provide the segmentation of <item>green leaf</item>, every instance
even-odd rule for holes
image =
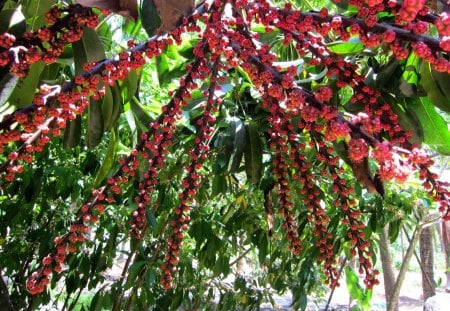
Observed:
[[[424,62],[421,67],[420,72],[421,79],[420,82],[422,86],[426,92],[430,102],[437,107],[442,110],[450,113],[450,98],[448,92],[450,92],[444,88],[449,87],[450,82],[449,75],[441,75],[434,73],[432,76],[432,70],[430,65],[428,62]]]
[[[154,6],[153,0],[143,0],[140,12],[140,17],[142,24],[143,27],[147,33],[150,37],[154,35],[156,30],[160,27],[161,23],[161,20],[156,9],[155,4]]]
[[[438,87],[441,92],[446,98],[446,102],[450,107],[450,74],[446,72],[438,72],[433,68],[431,68],[431,75],[433,79],[436,83]]]
[[[122,96],[123,100],[124,99],[125,103],[130,102],[135,95],[137,90],[140,78],[140,75],[137,70],[131,70],[126,78],[121,82],[119,82],[120,87]]]
[[[399,103],[397,99],[385,93],[382,98],[388,102],[392,110],[398,117],[398,121],[401,127],[405,130],[411,131],[412,135],[411,142],[420,145],[424,142],[424,131],[422,123],[417,114],[410,105],[406,105]]]
[[[411,97],[417,95],[417,86],[419,78],[418,77],[418,67],[420,59],[415,53],[411,53],[406,62],[405,68],[401,78],[399,87],[404,96]]]
[[[25,17],[22,13],[21,6],[17,6],[17,8],[13,9],[6,9],[0,12],[0,33],[7,32],[16,35],[22,35],[26,30],[26,26]]]
[[[226,154],[228,161],[228,170],[230,174],[235,173],[238,169],[242,160],[244,153],[246,138],[246,131],[245,126],[242,120],[236,117],[232,117],[227,120],[229,122],[228,133],[229,139],[226,148]]]
[[[428,97],[421,97],[419,98],[407,98],[407,108],[414,111],[419,119],[424,131],[424,142],[441,153],[446,155],[450,155],[450,134],[447,124],[440,114],[436,111]]]
[[[227,187],[227,185],[225,177],[223,174],[214,174],[213,182],[212,187],[212,192],[211,196],[214,197],[222,193],[223,194],[225,194]]]
[[[39,77],[45,66],[44,62],[37,62],[31,66],[27,76],[19,81],[9,99],[10,104],[18,108],[22,108],[31,105],[34,96],[39,82]]]
[[[117,149],[119,140],[118,139],[118,135],[115,128],[113,128],[110,133],[110,139],[108,147],[106,152],[105,157],[101,166],[97,173],[97,174],[93,183],[94,187],[96,188],[101,185],[102,182],[108,175],[115,162],[116,158]]]
[[[389,232],[388,234],[390,242],[393,243],[397,240],[400,231],[401,225],[401,220],[397,220],[389,223]]]
[[[377,74],[376,79],[376,83],[377,87],[381,89],[388,88],[396,87],[398,84],[398,79],[394,74],[397,70],[399,66],[399,61],[394,57],[392,57],[388,62],[387,64],[383,65]],[[395,79],[395,83],[391,83],[394,81]]]
[[[123,100],[118,86],[117,84],[109,88],[112,90],[113,104],[113,109],[111,114],[110,123],[109,127],[105,127],[105,131],[111,129],[109,128],[114,126],[120,115],[123,110]]]
[[[147,272],[145,279],[147,287],[148,287],[150,290],[155,282],[156,276],[154,271],[152,270],[154,269],[148,269]]]
[[[362,52],[365,48],[364,44],[359,40],[359,37],[354,37],[347,41],[336,41],[331,43],[327,45],[327,47],[330,51],[340,55],[349,55],[356,54]]]
[[[101,141],[103,136],[104,128],[104,123],[102,113],[102,102],[95,100],[91,97],[90,103],[88,107],[87,130],[86,141],[86,145],[88,149],[92,149],[98,145]]]
[[[262,160],[263,160],[261,139],[259,135],[259,129],[257,125],[253,123],[250,123],[245,125],[246,131],[245,158],[245,165],[247,178],[250,183],[254,184],[258,183],[261,179],[262,175],[262,169],[263,165]]]
[[[1,108],[8,99],[13,92],[16,86],[19,79],[16,75],[9,73],[7,73],[0,81],[0,106]]]
[[[356,299],[361,307],[366,310],[370,308],[370,302],[372,295],[372,290],[368,290],[363,288],[359,283],[359,279],[357,275],[351,267],[347,266],[345,268],[346,282],[348,291],[350,295],[353,299]]]
[[[155,57],[155,61],[156,67],[158,74],[158,80],[161,85],[172,82],[172,80],[180,77],[185,74],[185,59],[179,54],[178,50],[175,46],[169,45],[161,55],[162,56]]]
[[[146,214],[147,220],[151,228],[156,228],[157,224],[157,221],[155,216],[151,210],[152,209],[148,208],[146,210]]]
[[[81,116],[77,116],[76,120],[68,121],[66,123],[66,127],[64,131],[63,143],[63,147],[66,148],[72,148],[76,146],[80,143],[81,135]]]
[[[46,12],[48,12],[51,7],[58,1],[55,0],[27,0],[25,6],[25,10],[24,12],[30,26],[28,31],[34,31],[39,28],[46,24],[44,16]]]
[[[105,86],[105,94],[102,99],[101,101],[102,103],[102,107],[103,125],[105,131],[109,131],[113,126],[115,122],[115,120],[113,120],[114,106],[114,100],[111,89],[109,86]]]
[[[75,74],[78,74],[84,71],[83,66],[84,64],[105,59],[105,52],[102,44],[98,35],[94,29],[90,28],[85,28],[83,32],[83,36],[79,41],[72,43],[73,49],[75,69]]]
[[[153,120],[149,113],[148,113],[143,105],[134,97],[133,98],[130,103],[130,107],[133,113],[137,120],[139,120],[143,125],[148,126]]]

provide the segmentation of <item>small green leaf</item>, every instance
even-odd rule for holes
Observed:
[[[393,243],[397,240],[400,230],[401,225],[401,221],[400,220],[396,220],[389,223],[389,232],[388,234],[390,242]]]
[[[340,55],[349,55],[356,54],[362,52],[365,48],[364,44],[360,41],[358,37],[354,37],[347,41],[336,41],[327,45],[327,47],[330,51]]]

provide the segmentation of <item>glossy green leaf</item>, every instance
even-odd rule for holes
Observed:
[[[105,131],[109,131],[113,126],[115,120],[113,120],[114,106],[114,100],[111,89],[109,86],[105,86],[105,95],[104,95],[101,100],[102,104],[101,108],[102,108],[103,123],[104,122],[103,126]]]
[[[151,228],[156,228],[157,226],[157,221],[155,216],[149,207],[148,209],[147,207],[146,211],[146,215],[148,223]]]
[[[146,284],[149,289],[152,288],[152,287],[155,282],[156,278],[155,271],[154,273],[153,269],[148,269],[147,272],[145,279]]]
[[[104,158],[100,168],[98,171],[93,184],[95,188],[99,187],[108,175],[112,168],[115,162],[116,158],[117,149],[119,140],[118,139],[118,135],[113,127],[110,133],[110,139],[108,147]]]
[[[64,131],[63,144],[64,148],[72,148],[76,146],[80,143],[81,135],[81,116],[77,116],[77,118],[71,121],[66,122],[66,127]]]
[[[73,54],[76,74],[83,72],[83,65],[90,62],[99,61],[105,58],[105,52],[101,41],[98,35],[94,29],[90,28],[85,28],[83,32],[83,36],[79,41],[72,43],[73,49]]]
[[[214,197],[220,194],[225,194],[227,187],[227,185],[225,177],[223,174],[215,174],[213,179],[212,188],[212,197]]]
[[[422,86],[426,92],[430,102],[438,108],[446,112],[450,112],[450,97],[447,97],[446,93],[449,92],[448,90],[444,91],[446,87],[448,87],[450,82],[449,75],[434,74],[433,78],[431,66],[428,62],[424,62],[421,67],[420,72],[421,78],[420,82]]]
[[[423,125],[416,112],[410,105],[406,105],[403,103],[399,103],[394,97],[384,94],[383,98],[388,100],[392,110],[398,117],[398,121],[401,127],[405,130],[411,131],[412,135],[411,142],[420,145],[424,142],[424,132]]]
[[[140,17],[142,24],[143,27],[149,36],[153,36],[154,35],[156,30],[160,27],[161,23],[161,20],[159,16],[155,6],[152,0],[143,0],[140,12]]]
[[[250,123],[245,125],[246,131],[245,158],[245,165],[247,178],[250,183],[255,184],[261,180],[263,163],[262,162],[263,158],[263,154],[261,139],[259,135],[259,129],[257,125],[253,123]]]
[[[363,288],[359,283],[359,278],[355,272],[351,267],[347,266],[346,265],[345,270],[347,288],[350,295],[353,299],[357,300],[360,306],[364,309],[370,309],[370,302],[372,295],[372,290],[368,290]]]
[[[377,72],[376,81],[376,85],[381,89],[387,88],[396,87],[398,83],[398,81],[394,73],[398,70],[399,66],[399,61],[394,57],[392,57],[389,61],[380,68],[379,72]],[[392,82],[395,81],[395,83]]]
[[[227,121],[229,122],[228,133],[228,139],[226,149],[226,153],[228,160],[228,172],[231,174],[235,173],[238,169],[243,158],[246,140],[246,130],[243,121],[236,117],[232,117]]]
[[[419,98],[411,99],[407,101],[407,108],[415,112],[422,125],[424,132],[424,142],[441,153],[446,155],[450,155],[450,134],[447,124],[440,114],[438,113],[433,105],[427,97],[421,97]]]
[[[0,107],[2,107],[9,98],[10,96],[13,92],[19,80],[19,79],[16,75],[9,73],[7,73],[0,81]]]
[[[123,110],[123,101],[122,97],[120,93],[119,87],[117,84],[111,87],[110,86],[111,93],[112,91],[113,103],[113,108],[109,124],[110,125],[109,127],[105,127],[105,130],[108,130],[115,125],[115,124]]]
[[[401,220],[397,220],[389,223],[389,234],[388,232],[390,242],[393,243],[395,242],[398,237],[401,227]]]
[[[330,51],[340,55],[347,55],[356,54],[362,52],[365,48],[364,44],[360,41],[358,37],[354,37],[347,41],[338,41],[328,44],[327,46]]]
[[[413,53],[408,57],[406,62],[404,71],[401,78],[399,87],[404,96],[411,97],[417,95],[417,86],[419,78],[418,75],[418,67],[420,60],[418,56]]]
[[[449,107],[450,105],[450,74],[446,72],[438,72],[433,68],[431,68],[431,73],[432,79],[436,82],[437,86],[441,92],[446,98],[446,102],[445,102]]]
[[[86,145],[88,149],[92,149],[98,145],[101,141],[103,136],[104,128],[104,122],[102,112],[102,101],[95,100],[91,97],[90,103],[88,107],[87,129],[86,138]]]
[[[44,16],[46,12],[48,12],[51,7],[58,1],[54,0],[27,0],[25,6],[24,12],[29,25],[29,30],[34,31],[39,28],[46,24]]]
[[[130,102],[135,95],[138,88],[140,76],[140,73],[136,70],[131,70],[126,78],[119,84],[120,86],[122,97],[123,98],[125,103]]]
[[[6,9],[0,12],[0,33],[8,32],[15,35],[19,35],[23,34],[26,30],[26,26],[25,17],[22,12],[21,6],[16,7],[18,8],[12,9]]]
[[[166,48],[166,49],[160,56],[155,58],[156,67],[158,74],[158,80],[161,85],[172,82],[172,80],[180,77],[186,73],[185,68],[184,70],[185,62],[184,64],[185,59],[179,54],[177,50],[178,49],[171,45]]]
[[[43,62],[39,62],[32,65],[27,76],[24,78],[20,79],[15,88],[9,99],[9,103],[14,106],[18,108],[22,108],[31,105],[34,96],[38,86],[39,80],[40,75],[44,68],[45,64]]]
[[[135,98],[133,98],[130,103],[130,106],[132,111],[134,115],[143,125],[148,126],[149,123],[153,121],[152,117],[150,115],[146,110],[144,106]]]

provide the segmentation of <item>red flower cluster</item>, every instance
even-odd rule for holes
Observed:
[[[206,98],[201,117],[196,121],[197,134],[189,154],[191,161],[187,167],[173,217],[168,223],[167,248],[162,266],[161,286],[166,289],[172,288],[184,237],[190,222],[190,214],[201,178],[203,161],[208,156],[215,118],[220,101],[215,95],[221,78],[220,73],[239,66],[246,72],[263,97],[261,106],[269,112],[268,144],[272,154],[272,172],[276,180],[279,210],[292,254],[298,254],[307,246],[301,239],[303,232],[313,232],[312,240],[319,253],[317,261],[322,262],[332,287],[338,285],[339,276],[336,267],[335,231],[330,225],[331,216],[339,216],[346,228],[346,238],[351,244],[351,255],[358,256],[360,273],[365,274],[365,284],[370,288],[375,284],[377,271],[372,268],[370,246],[363,232],[365,224],[354,199],[353,189],[343,177],[344,171],[334,148],[336,141],[344,140],[350,162],[356,164],[367,163],[370,156],[377,162],[379,175],[382,179],[404,181],[413,169],[419,169],[423,186],[438,203],[445,217],[450,218],[448,184],[438,181],[437,176],[430,171],[432,161],[408,141],[411,135],[400,127],[397,116],[376,90],[366,85],[357,64],[330,50],[325,41],[325,36],[333,36],[345,41],[356,35],[367,49],[382,45],[399,59],[405,59],[413,51],[439,71],[450,72],[450,62],[443,56],[449,49],[450,19],[447,13],[431,18],[422,0],[403,1],[401,7],[393,0],[349,0],[350,4],[360,9],[355,17],[332,15],[326,9],[316,12],[302,12],[294,10],[288,5],[281,9],[271,7],[268,1],[238,1],[233,2],[214,1],[208,12],[195,15],[172,33],[172,39],[153,38],[142,44],[129,43],[130,51],[119,53],[119,57],[85,65],[86,71],[61,88],[43,85],[30,107],[14,112],[0,123],[0,151],[8,150],[8,161],[0,169],[5,175],[5,180],[10,181],[23,170],[22,163],[33,161],[33,153],[41,151],[53,136],[59,135],[68,121],[83,113],[90,97],[99,98],[104,95],[99,83],[112,87],[149,58],[160,55],[166,45],[178,42],[185,31],[198,32],[201,39],[194,50],[195,57],[169,104],[163,107],[162,113],[149,127],[129,156],[120,160],[120,170],[108,179],[107,184],[93,192],[91,197],[80,209],[76,220],[67,234],[55,239],[56,249],[42,260],[43,266],[30,277],[26,286],[33,295],[44,291],[52,271],[60,272],[68,253],[76,251],[78,245],[88,237],[90,225],[98,220],[107,203],[113,203],[122,189],[135,175],[142,160],[149,167],[140,183],[135,201],[137,205],[130,218],[131,235],[138,239],[144,238],[147,226],[147,209],[154,209],[152,200],[165,159],[183,106],[200,83],[208,81],[210,87],[203,93]],[[7,33],[0,35],[0,66],[10,66],[10,71],[21,76],[25,75],[30,65],[38,61],[53,62],[65,45],[80,38],[83,26],[94,27],[98,18],[89,10],[76,5],[64,9],[53,9],[47,16],[50,26],[18,39]],[[280,69],[273,65],[276,58],[269,46],[257,43],[258,36],[249,30],[252,23],[260,23],[268,30],[279,28],[286,44],[293,44],[298,54],[307,57],[308,65],[326,69],[325,82],[333,82],[337,88],[350,88],[352,93],[350,103],[361,103],[365,112],[354,116],[341,113],[339,106],[332,103],[335,92],[330,86],[321,86],[313,92],[296,84],[297,72],[295,67]],[[380,24],[376,14],[386,10],[396,16],[396,24]],[[301,213],[306,214],[308,223],[301,232],[297,223]],[[425,35],[430,27],[436,27],[441,40]],[[330,200],[326,201],[323,180],[327,180],[331,193],[326,195]],[[294,193],[302,198],[302,204],[295,206],[292,199]],[[237,10],[226,11],[224,5],[234,5]],[[245,10],[247,14],[239,15],[238,8]],[[16,144],[21,145],[17,150],[9,151]]]

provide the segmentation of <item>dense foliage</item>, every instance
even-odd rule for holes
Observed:
[[[181,304],[194,309],[217,300],[224,311],[239,305],[253,307],[270,298],[270,292],[292,290],[295,305],[304,308],[311,291],[319,292],[323,283],[332,288],[339,284],[342,262],[357,257],[357,270],[346,269],[347,281],[356,283],[360,274],[367,289],[355,285],[361,304],[377,282],[374,236],[388,223],[392,222],[391,238],[395,240],[402,215],[412,213],[417,202],[409,200],[405,191],[388,185],[417,178],[429,203],[434,201],[444,219],[450,219],[448,183],[439,180],[425,146],[442,154],[450,154],[450,133],[442,116],[450,111],[450,12],[446,1],[405,0],[295,1],[204,1],[189,9],[193,1],[140,1],[138,18],[134,20],[110,13],[124,9],[100,5],[103,1],[93,1],[100,9],[55,0],[35,1],[0,1],[0,148],[1,152],[0,241],[0,270],[9,285],[8,299],[14,309],[35,308],[52,303],[89,309],[176,308]],[[255,273],[234,278],[232,287],[222,280],[233,273],[233,266],[245,255],[254,256]],[[121,274],[111,278],[111,268],[120,266]]]

